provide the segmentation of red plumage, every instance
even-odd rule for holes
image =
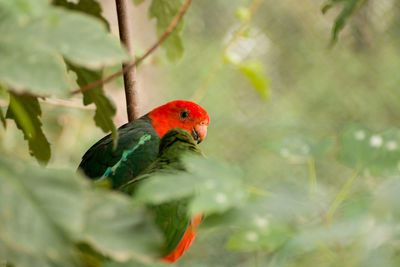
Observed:
[[[164,258],[164,260],[170,263],[173,263],[181,257],[188,249],[192,244],[197,234],[196,227],[200,224],[202,217],[200,214],[193,219],[188,227],[185,232],[180,242],[174,251]]]

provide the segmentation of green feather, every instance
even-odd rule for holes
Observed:
[[[184,155],[192,154],[203,155],[200,149],[195,142],[192,137],[187,131],[180,128],[174,128],[167,132],[161,140],[160,143],[158,156],[152,164],[142,172],[140,176],[121,186],[120,191],[133,195],[142,180],[149,178],[154,174],[165,173],[172,173],[180,171],[185,171],[185,167],[182,159]],[[154,214],[156,223],[164,235],[165,239],[165,243],[162,254],[165,256],[171,253],[178,245],[190,222],[190,219],[187,215],[187,200],[181,200],[148,207]]]
[[[108,135],[101,139],[88,150],[83,157],[79,167],[89,178],[96,179],[102,177],[98,182],[103,181],[107,179],[111,180],[113,188],[117,188],[138,175],[153,162],[157,155],[159,143],[159,138],[153,127],[150,119],[146,115],[130,123],[124,125],[118,129],[118,133],[119,137],[116,149],[114,150],[112,138]]]

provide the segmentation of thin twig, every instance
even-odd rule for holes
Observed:
[[[44,103],[46,104],[63,107],[74,108],[86,110],[95,110],[95,106],[94,105],[84,106],[81,99],[75,99],[67,100],[55,98],[46,98],[44,99],[40,98],[39,101]]]
[[[118,16],[119,33],[121,41],[128,51],[131,58],[134,59],[134,50],[130,28],[130,21],[128,0],[116,0],[117,18]],[[137,96],[136,83],[136,67],[134,66],[124,73],[124,84],[126,103],[128,119],[129,123],[137,118],[138,110]],[[121,65],[124,68],[127,64],[125,63]]]
[[[186,0],[177,14],[168,27],[156,43],[151,46],[143,55],[133,62],[128,64],[121,70],[112,74],[105,78],[92,83],[85,86],[77,89],[72,92],[72,94],[75,94],[90,90],[103,84],[107,83],[116,78],[120,76],[139,64],[141,62],[156,49],[160,46],[160,45],[174,30],[180,21],[190,5],[192,0]]]
[[[309,157],[307,161],[308,168],[309,174],[309,184],[310,196],[313,197],[314,197],[317,187],[317,180],[315,164],[315,160],[313,157]]]
[[[351,187],[356,179],[359,175],[360,169],[360,167],[356,167],[353,172],[353,173],[348,179],[339,192],[336,196],[335,199],[329,208],[329,209],[325,217],[325,223],[329,225],[332,219],[335,212],[340,205],[345,199],[346,198]]]

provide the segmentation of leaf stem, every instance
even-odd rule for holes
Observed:
[[[359,175],[360,169],[358,166],[357,168],[355,168],[352,175],[348,178],[346,182],[341,189],[338,194],[337,194],[335,199],[329,208],[329,209],[326,215],[325,220],[326,224],[330,224],[334,214],[337,209],[347,196],[350,189],[356,179]]]
[[[308,169],[309,173],[309,177],[310,195],[313,197],[315,194],[317,186],[317,181],[315,164],[315,160],[313,157],[309,157],[307,161]]]
[[[140,63],[160,46],[161,43],[173,32],[185,13],[189,7],[192,0],[186,0],[177,14],[168,27],[158,40],[141,56],[134,61],[135,62],[127,63],[121,70],[114,73],[101,80],[96,81],[73,91],[72,94],[75,94],[90,90],[103,84],[107,83],[116,78],[127,72],[132,68],[136,66]]]

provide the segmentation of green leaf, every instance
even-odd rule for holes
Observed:
[[[397,176],[394,178],[388,179],[378,186],[374,192],[375,196],[374,201],[373,210],[377,218],[389,218],[389,220],[396,222],[400,219],[400,211],[398,208],[398,204],[400,200],[399,192],[400,188],[400,182]]]
[[[122,262],[109,261],[102,265],[100,266],[103,267],[166,267],[171,266],[170,264],[166,263],[156,262],[158,263],[143,263],[136,261],[130,260],[132,261]]]
[[[229,249],[241,251],[250,251],[263,250],[272,251],[278,248],[288,240],[291,236],[293,232],[288,224],[284,222],[272,222],[266,219],[258,218],[259,225],[257,226],[250,225],[246,227],[240,229],[233,234],[229,240],[227,244]]]
[[[182,0],[153,0],[151,5],[149,9],[149,14],[150,18],[155,18],[157,21],[157,31],[159,36],[161,36],[167,28],[180,9],[182,5]],[[183,27],[183,21],[182,19],[175,29],[161,45],[166,51],[167,58],[171,61],[176,61],[182,57],[184,48],[182,42],[180,35]]]
[[[123,261],[134,259],[142,262],[150,260],[154,261],[153,256],[157,255],[161,240],[159,232],[150,219],[144,208],[133,206],[129,197],[118,193],[93,189],[84,179],[72,171],[48,169],[31,166],[25,162],[7,160],[0,156],[0,208],[0,259],[9,261],[17,266],[84,266],[77,261],[83,258],[88,258],[92,252],[81,245],[78,253],[76,244],[86,244],[95,249],[95,253],[100,253],[114,260]]]
[[[160,246],[162,242],[161,235],[152,222],[146,210],[141,207],[133,207],[129,198],[122,194],[106,191],[93,192],[87,204],[86,211],[86,222],[83,231],[83,238],[98,251],[119,261],[126,261],[133,258],[142,261],[149,261],[153,257],[158,256]]]
[[[270,96],[270,92],[269,81],[268,77],[265,75],[264,64],[258,61],[249,61],[238,64],[238,71],[247,78],[247,79],[252,86],[259,94],[263,99],[264,100],[268,100]]]
[[[398,165],[400,161],[400,130],[396,129],[391,130],[381,133],[372,133],[364,127],[356,125],[350,125],[341,132],[341,149],[338,155],[338,159],[347,166],[354,168],[359,167],[373,175],[392,174],[399,172]]]
[[[111,132],[112,137],[115,143],[119,135],[118,134],[116,128],[111,118],[115,115],[115,107],[109,98],[106,97],[103,90],[99,89],[92,89],[84,92],[84,104],[87,105],[93,103],[97,106],[94,118],[96,125],[100,127],[104,132]]]
[[[328,248],[334,248],[338,246],[344,247],[344,248],[357,241],[363,241],[360,237],[369,235],[373,236],[374,226],[367,220],[363,220],[360,218],[346,221],[344,220],[332,224],[328,226],[326,225],[312,225],[308,227],[303,227],[299,233],[291,240],[290,247],[297,254],[309,252],[313,250],[317,250],[322,245]]]
[[[334,143],[334,138],[327,138],[320,140],[318,140],[312,137],[300,135],[293,135],[289,136],[280,137],[277,139],[272,138],[266,142],[267,147],[271,150],[283,157],[293,161],[306,161],[310,157],[320,157],[326,153],[333,147]]]
[[[332,31],[331,44],[333,44],[337,42],[339,33],[345,26],[348,19],[367,1],[363,0],[330,0],[329,2],[325,4],[322,8],[322,13],[326,14],[325,13],[334,6],[338,4],[342,4],[343,6],[342,10],[336,18],[335,21]]]
[[[250,8],[244,7],[240,7],[236,9],[235,13],[236,17],[237,17],[243,22],[248,22],[251,18],[251,13],[249,9]]]
[[[76,64],[92,69],[97,69],[103,66],[118,63],[127,58],[127,54],[116,39],[109,34],[103,24],[93,17],[82,13],[51,6],[45,1],[36,0],[36,6],[31,5],[30,0],[20,0],[16,1],[0,0],[0,14],[6,14],[0,17],[0,35],[8,37],[0,39],[0,82],[12,88],[38,94],[50,95],[54,94],[64,96],[68,94],[70,87],[66,68],[63,57]]]
[[[6,121],[2,110],[0,107],[0,119],[2,123],[4,128],[6,128]]]
[[[133,0],[133,2],[135,5],[139,5],[143,3],[145,1],[143,0]]]
[[[105,95],[103,89],[102,85],[93,89],[83,92],[83,99],[84,105],[88,105],[94,103],[96,106],[96,110],[94,118],[96,125],[101,128],[105,132],[109,132],[111,131],[114,142],[117,140],[117,131],[112,119],[114,117],[116,110],[114,105],[110,99]],[[79,68],[69,63],[69,68],[77,74],[77,82],[79,86],[83,86],[95,81],[102,79],[102,71],[94,71],[83,68]]]
[[[14,120],[17,126],[24,134],[24,139],[28,141],[30,154],[36,158],[39,162],[45,164],[49,161],[51,154],[50,145],[45,136],[41,128],[42,124],[40,120],[41,112],[40,106],[38,101],[36,97],[21,95],[10,93],[10,100],[9,107],[7,111],[6,117]]]
[[[71,172],[43,171],[38,168],[33,168],[23,162],[5,160],[1,156],[0,184],[0,259],[9,261],[16,266],[76,266],[75,258],[72,253],[73,245],[71,241],[56,224],[56,220],[64,225],[72,224],[77,225],[75,214],[70,208],[71,203],[75,203],[76,212],[80,204],[75,191],[78,180],[74,179],[75,174]]]
[[[196,157],[188,157],[185,162],[188,172],[182,172],[171,174],[156,174],[150,178],[143,181],[143,184],[139,187],[136,196],[136,200],[152,204],[159,204],[174,200],[190,197],[189,206],[190,214],[195,215],[200,213],[205,214],[217,213],[226,211],[230,208],[240,206],[243,202],[246,196],[242,183],[242,174],[240,170],[236,168],[220,162],[216,160],[205,159]]]
[[[6,128],[6,122],[3,112],[2,108],[0,106],[0,119],[2,123],[4,128]],[[4,94],[5,92],[3,88],[2,88],[0,84],[0,94]]]
[[[109,28],[109,24],[107,20],[102,16],[102,8],[100,4],[95,0],[80,0],[76,3],[66,0],[52,0],[52,4],[56,6],[61,6],[71,10],[84,12],[85,13],[94,17],[100,20],[105,24],[108,30]]]
[[[225,228],[228,224],[234,232],[227,244],[230,249],[242,251],[253,251],[264,250],[271,251],[280,247],[294,235],[296,226],[294,225],[300,216],[304,220],[309,217],[314,217],[322,211],[320,204],[312,201],[308,196],[306,185],[300,182],[295,183],[291,182],[281,183],[275,186],[271,185],[268,189],[271,193],[266,196],[262,196],[255,197],[248,201],[241,207],[237,208],[231,212],[226,214],[227,218],[224,218],[225,214],[218,218],[214,218],[215,221],[226,221],[228,218],[229,223],[219,224]]]

